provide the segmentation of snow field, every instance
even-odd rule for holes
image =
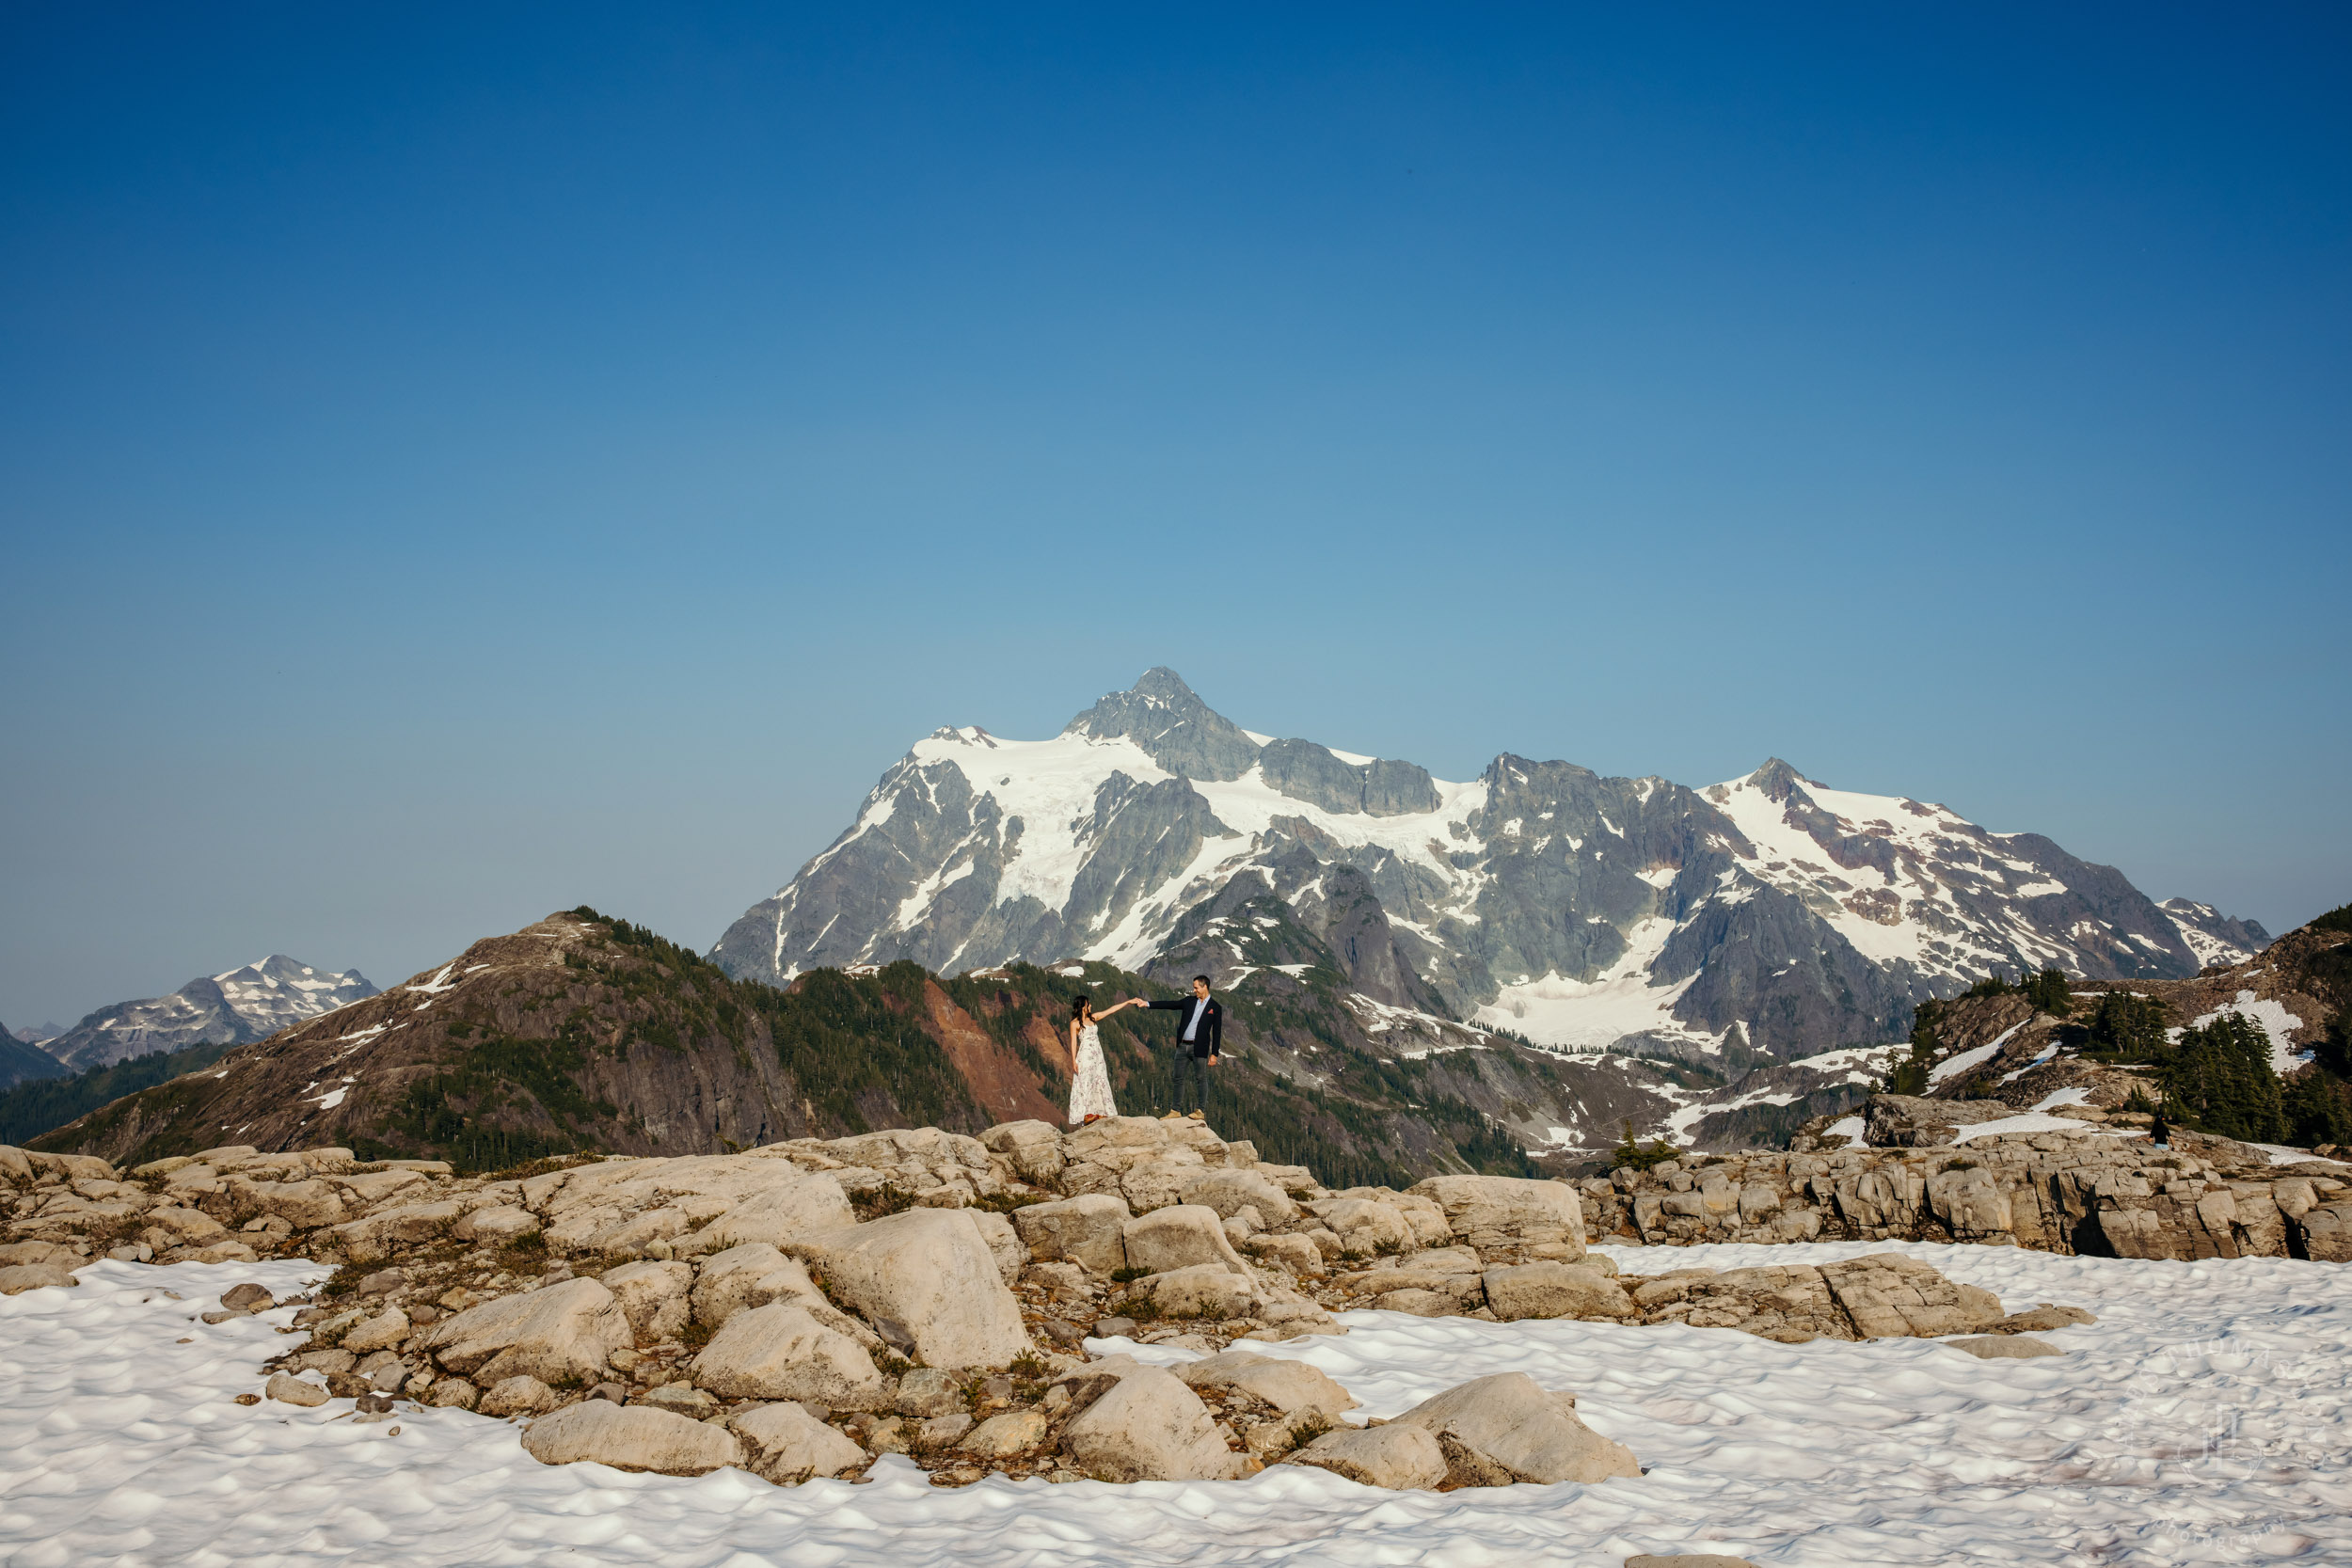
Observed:
[[[1253,1347],[1322,1366],[1380,1417],[1477,1375],[1518,1370],[1576,1392],[1588,1423],[1632,1447],[1649,1474],[1606,1484],[1389,1494],[1292,1466],[1238,1483],[931,1485],[905,1461],[883,1459],[869,1483],[776,1488],[732,1471],[690,1480],[534,1463],[512,1425],[455,1411],[408,1412],[362,1426],[341,1401],[318,1410],[229,1402],[254,1389],[288,1309],[206,1328],[194,1320],[229,1285],[255,1278],[280,1293],[323,1272],[310,1264],[90,1265],[80,1288],[0,1299],[0,1562],[15,1568],[127,1562],[215,1568],[397,1562],[414,1568],[554,1563],[749,1567],[1028,1568],[1075,1563],[1616,1568],[1632,1552],[1719,1551],[1774,1565],[2340,1563],[2352,1561],[2352,1490],[2339,1459],[2352,1405],[2352,1270],[2266,1259],[2188,1264],[2051,1257],[2010,1248],[1825,1243],[1604,1249],[1629,1270],[1804,1263],[1898,1249],[1998,1293],[2013,1310],[2045,1301],[2089,1307],[2099,1323],[2045,1335],[2063,1356],[1987,1363],[1927,1340],[1778,1345],[1732,1331],[1346,1314],[1350,1334]],[[1096,1340],[1167,1364],[1184,1353]]]

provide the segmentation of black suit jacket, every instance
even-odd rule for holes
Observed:
[[[1213,996],[1208,1000],[1206,1009],[1194,1041],[1190,1042],[1191,1054],[1198,1059],[1221,1054],[1222,1008],[1220,1003]],[[1180,1015],[1177,1028],[1179,1044],[1184,1043],[1182,1038],[1184,1023],[1198,999],[1189,994],[1179,999],[1149,1002],[1150,1009],[1177,1011]]]

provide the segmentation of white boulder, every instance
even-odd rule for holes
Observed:
[[[546,1465],[594,1462],[622,1469],[676,1475],[699,1475],[719,1468],[744,1465],[743,1445],[725,1428],[644,1406],[625,1406],[603,1400],[588,1400],[536,1419],[525,1433],[521,1445],[534,1458]]]
[[[629,1322],[612,1291],[595,1279],[580,1278],[484,1303],[430,1326],[414,1347],[431,1353],[443,1368],[488,1384],[513,1375],[530,1375],[546,1382],[596,1382],[607,1374],[612,1353],[632,1344]]]
[[[1033,1350],[1022,1322],[1018,1303],[1000,1275],[996,1261],[970,1215],[960,1210],[916,1209],[810,1239],[795,1247],[823,1273],[834,1295],[855,1310],[887,1341],[934,1368],[1003,1367]]]
[[[726,1400],[814,1401],[837,1408],[877,1408],[886,1403],[887,1385],[864,1347],[849,1337],[819,1324],[802,1306],[778,1302],[734,1314],[694,1358],[692,1378],[697,1386]]]

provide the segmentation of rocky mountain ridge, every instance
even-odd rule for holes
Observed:
[[[1699,789],[1502,754],[1474,782],[1441,782],[1416,765],[1252,734],[1214,712],[1171,671],[1155,670],[1076,717],[1056,739],[1022,743],[970,727],[934,732],[883,776],[842,837],[728,928],[710,954],[729,973],[782,985],[814,968],[909,959],[945,974],[1006,963],[1083,958],[1140,971],[1190,936],[1200,912],[1238,883],[1279,900],[1340,955],[1353,990],[1376,1002],[1510,1031],[1542,1047],[1614,1049],[1698,1060],[1752,1051],[1788,1059],[1901,1037],[1916,1002],[1959,991],[1986,972],[2056,966],[2100,979],[2184,977],[2255,930],[2200,907],[2160,910],[2113,869],[2085,863],[2038,834],[1993,834],[1939,805],[1831,790],[1775,759],[1746,778]]]
[[[338,973],[318,970],[278,953],[221,974],[200,976],[167,996],[116,1004],[91,1012],[72,1028],[40,1043],[40,1048],[66,1069],[75,1071],[202,1043],[241,1044],[259,1040],[288,1027],[377,993],[376,988],[356,970]]]

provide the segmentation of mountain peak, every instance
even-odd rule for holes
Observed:
[[[1102,739],[1128,737],[1168,772],[1186,778],[1219,781],[1238,779],[1256,764],[1259,748],[1239,726],[1210,709],[1175,672],[1163,666],[1148,670],[1129,690],[1107,693],[1092,707],[1073,718],[1064,732]]]
[[[1804,785],[1810,782],[1785,761],[1772,756],[1749,777],[1748,782],[1776,803],[1786,803],[1792,795],[1802,793]]]
[[[1144,673],[1130,689],[1134,694],[1162,698],[1172,701],[1199,703],[1198,696],[1177,673],[1165,666],[1155,666]]]

